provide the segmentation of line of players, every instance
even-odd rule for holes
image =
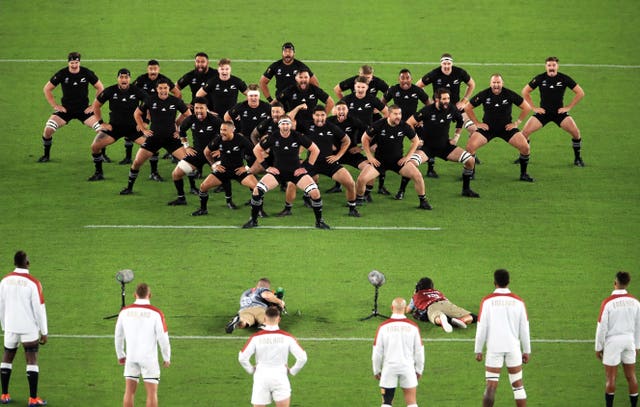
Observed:
[[[200,196],[201,205],[194,216],[207,214],[208,190],[219,186],[224,189],[228,208],[237,208],[232,199],[230,181],[235,179],[252,191],[252,217],[243,227],[256,227],[258,217],[266,215],[262,209],[262,196],[279,184],[286,188],[285,207],[279,216],[291,215],[296,186],[305,191],[305,204],[314,209],[317,228],[329,228],[322,218],[322,202],[316,181],[318,174],[331,176],[337,184],[327,192],[338,192],[345,187],[350,216],[361,216],[355,206],[371,200],[374,179],[379,178],[379,193],[389,195],[383,181],[387,169],[403,176],[396,199],[403,199],[407,183],[412,180],[419,198],[419,209],[432,209],[425,195],[424,181],[417,167],[428,161],[427,177],[438,178],[434,165],[435,156],[464,165],[462,196],[476,198],[480,195],[470,188],[476,163],[475,151],[498,136],[519,150],[520,180],[533,182],[527,171],[530,134],[552,121],[572,135],[575,166],[583,166],[580,132],[568,112],[585,94],[570,77],[558,72],[558,58],[548,57],[545,64],[546,70],[526,85],[521,96],[504,87],[502,75],[491,75],[490,87],[471,97],[476,83],[465,70],[453,65],[453,56],[443,53],[439,67],[426,74],[414,86],[409,69],[400,70],[397,84],[390,87],[365,64],[358,74],[341,82],[333,88],[339,103],[320,88],[316,76],[305,64],[296,59],[294,44],[284,43],[281,58],[269,66],[256,85],[249,85],[231,73],[231,60],[220,59],[217,70],[209,68],[209,57],[202,52],[195,55],[195,68],[180,78],[176,84],[159,72],[159,61],[149,60],[146,74],[141,75],[131,84],[131,73],[125,68],[118,71],[118,83],[105,89],[95,74],[80,64],[80,53],[69,53],[67,67],[57,72],[44,87],[45,97],[55,111],[46,124],[43,135],[44,154],[38,161],[49,162],[53,132],[75,118],[98,132],[91,147],[96,172],[89,181],[104,180],[102,162],[109,161],[104,148],[121,138],[125,138],[126,156],[120,164],[131,164],[127,186],[120,194],[131,194],[141,166],[149,159],[151,166],[150,179],[162,181],[157,171],[158,151],[163,147],[178,161],[172,175],[178,196],[170,205],[187,205],[183,177],[188,176],[191,192]],[[212,173],[196,189],[195,180],[205,164],[212,165]],[[471,133],[466,148],[456,147],[463,126]],[[541,97],[540,107],[535,107],[530,93],[539,86]],[[62,105],[57,105],[52,90],[60,84],[62,88]],[[355,182],[342,164],[347,164],[361,171]],[[563,95],[568,87],[575,94],[569,105],[563,106]],[[95,86],[97,97],[88,107],[88,84]],[[187,106],[182,100],[182,92],[188,85],[193,99]],[[109,123],[103,122],[101,108],[109,101]],[[271,98],[268,84],[275,77],[276,99]],[[422,88],[430,83],[434,90],[432,102]],[[478,120],[473,108],[483,105],[483,121]],[[533,109],[535,113],[527,122],[522,132],[517,128]],[[520,107],[519,117],[512,122],[512,105]],[[454,138],[449,138],[450,122],[456,122]],[[306,161],[298,160],[301,148],[308,151]],[[141,146],[132,162],[133,142]],[[408,152],[404,151],[404,137],[411,140]],[[238,93],[246,95],[247,101],[237,103]],[[189,145],[187,133],[191,129],[194,145]],[[461,83],[467,84],[464,96],[460,98]],[[259,182],[253,174],[267,172]],[[261,91],[269,103],[260,100]],[[419,101],[426,105],[418,111]]]

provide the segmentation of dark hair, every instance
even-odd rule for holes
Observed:
[[[445,88],[439,88],[435,91],[434,95],[434,99],[436,98],[440,99],[442,94],[446,93],[447,94],[451,95],[451,93],[449,89]]]
[[[269,318],[276,318],[280,316],[281,314],[280,310],[278,307],[274,306],[269,306],[265,312],[265,316]]]
[[[156,85],[156,89],[159,85],[164,84],[170,85],[168,79],[163,77],[161,77],[157,80]]]
[[[227,65],[231,65],[231,60],[227,58],[221,58],[218,62],[218,66]]]
[[[336,102],[335,106],[342,105],[348,106],[347,105],[347,103],[343,100],[342,99],[340,100],[337,102]]]
[[[136,288],[136,294],[138,298],[147,298],[149,295],[150,290],[148,285],[145,283],[140,283]]]
[[[418,291],[428,289],[433,289],[434,285],[432,280],[431,279],[427,277],[422,277],[418,282],[415,287],[416,291]]]
[[[441,56],[441,58],[449,58],[453,59],[452,55],[449,53],[443,53]]]
[[[81,58],[81,54],[77,52],[70,52],[68,55],[68,61],[77,60],[79,61]]]
[[[365,75],[372,74],[373,72],[373,68],[369,65],[362,65],[360,68],[360,70],[364,76]]]
[[[325,111],[325,107],[319,104],[314,107],[313,112],[314,113],[318,111],[326,112]]]
[[[494,283],[499,287],[504,288],[508,286],[510,281],[510,279],[509,272],[505,269],[497,269],[494,273]]]
[[[197,97],[193,99],[193,104],[207,104],[207,99],[204,97]]]
[[[558,57],[552,56],[550,56],[546,58],[545,62],[549,62],[551,61],[555,62],[559,62],[559,61]]]
[[[22,268],[26,268],[29,264],[28,256],[27,256],[26,252],[25,252],[21,250],[15,253],[14,258],[14,265],[17,267]]]
[[[367,78],[363,76],[359,76],[353,81],[356,83],[364,83],[368,85],[367,80]]]
[[[302,67],[304,68],[300,68],[297,72],[296,75],[300,75],[300,74],[305,72],[309,74],[310,76],[310,70],[308,68]]]
[[[629,273],[624,271],[618,271],[616,275],[616,280],[619,284],[623,286],[627,286],[630,282],[631,278]]]
[[[208,55],[204,52],[199,52],[195,55],[194,59],[198,57],[204,57],[208,59],[209,59]]]
[[[404,68],[399,71],[399,75],[401,75],[405,73],[411,74],[410,70],[406,68]]]
[[[401,107],[399,105],[395,104],[389,107],[389,111],[394,110],[401,110]]]
[[[274,107],[279,107],[283,109],[284,109],[284,106],[281,102],[277,101],[276,101],[271,104],[272,109]]]
[[[121,75],[126,75],[130,76],[131,74],[129,70],[130,69],[124,68],[120,68],[117,75],[118,78]]]
[[[147,66],[158,66],[160,65],[158,61],[154,59],[152,59],[148,61]]]

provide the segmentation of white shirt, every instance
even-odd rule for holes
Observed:
[[[507,288],[496,288],[493,293],[482,299],[478,316],[477,327],[475,339],[475,353],[482,353],[485,343],[488,352],[497,353],[518,351],[522,345],[522,352],[527,354],[531,353],[529,323],[524,301]]]
[[[378,327],[374,341],[372,355],[373,374],[376,375],[381,373],[383,365],[390,368],[399,367],[399,368],[408,367],[414,368],[416,373],[422,374],[424,367],[424,349],[418,325],[414,322],[408,319],[402,314],[392,314],[392,316]]]
[[[636,349],[640,349],[640,303],[636,298],[632,296],[624,289],[614,290],[611,295],[602,302],[596,331],[595,350],[602,351],[606,340],[615,336],[625,336],[633,339]]]
[[[307,354],[292,335],[285,331],[279,329],[278,325],[268,325],[261,330],[250,337],[243,348],[239,353],[238,359],[243,368],[250,374],[268,369],[275,370],[281,370],[285,375],[289,352],[296,358],[295,365],[288,370],[291,375],[295,375],[300,371],[307,361]],[[256,367],[254,368],[250,361],[251,356],[255,354]]]
[[[30,275],[28,269],[17,268],[12,272],[5,276],[0,283],[0,322],[4,331],[21,334],[38,332],[44,335],[48,334],[47,318],[44,298],[41,284],[37,279]]]
[[[122,309],[117,320],[115,331],[115,346],[118,359],[126,358],[128,362],[139,363],[145,363],[149,361],[157,361],[157,345],[159,345],[164,362],[170,361],[171,351],[167,327],[164,316],[161,310],[151,305],[149,300],[143,299],[137,299],[134,303]],[[126,342],[126,354],[125,351],[125,340]]]

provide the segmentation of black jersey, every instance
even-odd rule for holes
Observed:
[[[385,105],[376,97],[370,94],[366,94],[364,98],[360,99],[356,97],[355,93],[351,93],[340,100],[346,103],[349,109],[349,116],[354,116],[366,125],[370,125],[373,121],[374,109],[381,111],[384,109]]]
[[[274,166],[281,172],[288,172],[292,173],[298,168],[300,168],[299,151],[300,146],[308,149],[312,145],[312,141],[304,135],[292,129],[290,135],[286,138],[281,135],[279,131],[267,137],[260,142],[261,147],[265,150],[269,149],[274,158]]]
[[[256,108],[253,108],[246,101],[237,104],[227,111],[237,127],[241,133],[249,138],[252,132],[258,124],[260,122],[266,118],[270,117],[271,109],[271,105],[261,100]]]
[[[314,75],[307,65],[300,61],[294,58],[293,62],[289,65],[285,64],[282,59],[276,61],[269,66],[262,75],[271,80],[275,75],[276,81],[275,93],[276,95],[288,87],[296,84],[295,78],[298,71],[303,69],[309,72],[309,76],[313,77]]]
[[[446,76],[442,71],[440,67],[433,70],[422,77],[421,80],[424,85],[432,84],[434,95],[438,88],[447,88],[450,92],[451,103],[456,104],[460,99],[460,86],[463,82],[468,84],[471,78],[469,74],[463,69],[456,66],[452,66],[452,73]]]
[[[192,99],[191,104],[193,104],[193,100],[196,96],[197,93],[200,88],[204,87],[207,82],[211,79],[218,77],[218,70],[210,68],[204,73],[200,73],[195,69],[190,71],[185,74],[177,81],[177,85],[180,89],[184,89],[189,86],[192,95]]]
[[[156,95],[156,89],[158,81],[162,78],[168,81],[169,87],[170,90],[174,88],[175,86],[174,82],[172,81],[166,76],[160,73],[155,80],[151,80],[147,74],[140,75],[134,82],[134,86],[138,87],[144,91],[149,95]]]
[[[359,145],[361,142],[361,137],[365,130],[367,126],[358,119],[347,114],[347,118],[342,122],[338,121],[337,116],[332,116],[327,118],[327,122],[334,124],[342,130],[349,137],[351,141],[350,148]]]
[[[296,121],[304,125],[312,123],[312,113],[314,108],[318,103],[318,101],[327,102],[329,95],[322,89],[312,84],[308,84],[307,88],[303,90],[299,88],[297,84],[288,87],[284,90],[278,93],[276,99],[285,106],[285,110],[289,112],[295,108],[295,107],[304,103],[307,105],[307,109],[299,111],[296,116]]]
[[[405,121],[415,113],[417,112],[418,102],[421,101],[424,105],[428,105],[428,96],[424,90],[413,83],[409,89],[402,89],[399,84],[395,84],[386,91],[384,95],[384,100],[388,102],[394,101],[392,102],[402,108],[402,120]]]
[[[520,106],[524,100],[521,96],[509,89],[503,87],[499,95],[495,95],[490,88],[485,89],[471,98],[470,102],[472,106],[476,107],[482,104],[484,112],[482,122],[489,125],[489,131],[493,130],[502,129],[508,124],[512,122],[512,105]]]
[[[540,88],[540,107],[544,108],[547,114],[556,114],[558,110],[563,106],[563,97],[566,90],[576,88],[577,84],[572,78],[562,73],[558,72],[556,76],[551,77],[545,72],[533,78],[528,85],[533,89]]]
[[[391,126],[385,117],[375,122],[367,128],[366,134],[372,139],[371,144],[378,144],[375,153],[375,158],[383,162],[395,162],[404,156],[404,137],[411,139],[417,136],[415,132],[405,121],[396,126]]]
[[[299,130],[318,146],[320,151],[319,158],[323,159],[335,153],[334,146],[337,146],[341,144],[342,140],[346,135],[340,128],[329,122],[326,122],[324,126],[319,127],[314,124],[306,126]]]
[[[225,167],[226,171],[233,173],[234,170],[245,165],[243,159],[246,154],[252,155],[253,145],[250,141],[241,134],[235,133],[233,139],[225,141],[219,135],[213,139],[209,145],[209,149],[212,151],[220,150],[220,159],[221,165]]]
[[[209,109],[222,117],[230,109],[237,104],[237,100],[239,93],[244,93],[247,89],[246,83],[241,79],[235,76],[231,75],[229,79],[224,81],[217,77],[210,79],[202,88],[207,94],[208,105]]]
[[[259,135],[258,139],[263,138],[261,137],[267,136],[279,131],[279,128],[277,122],[273,122],[273,118],[269,117],[260,122],[255,128]]]
[[[450,122],[456,121],[456,129],[461,129],[463,124],[462,116],[454,104],[449,104],[448,109],[438,109],[435,103],[423,108],[412,116],[418,122],[422,122],[422,128],[420,132],[422,136],[425,146],[432,148],[441,148],[449,144],[449,140]]]
[[[110,111],[109,116],[109,123],[119,126],[135,127],[136,123],[133,115],[137,107],[144,102],[147,96],[142,90],[134,86],[128,86],[127,89],[122,89],[116,84],[106,88],[95,98],[103,105],[108,102]]]
[[[206,117],[202,120],[199,120],[195,114],[187,117],[180,125],[180,133],[181,137],[187,137],[187,130],[191,130],[193,141],[193,148],[199,152],[203,152],[205,148],[219,133],[221,123],[222,123],[220,119],[211,113],[207,113]]]
[[[389,85],[385,81],[378,77],[373,76],[371,80],[368,85],[368,93],[376,98],[378,92],[385,93],[389,89]],[[358,75],[351,77],[344,80],[339,83],[339,86],[342,91],[350,90],[354,93],[355,80],[360,76]]]
[[[171,137],[176,130],[175,120],[178,112],[183,113],[187,111],[187,107],[182,100],[170,94],[165,100],[160,99],[157,95],[152,95],[139,109],[144,113],[149,112],[151,121],[150,128],[154,133],[152,136]]]
[[[89,84],[95,85],[99,80],[94,72],[86,68],[81,66],[78,73],[71,73],[68,68],[63,68],[54,74],[49,81],[55,86],[61,85],[62,95],[61,104],[68,110],[83,110],[89,105],[88,88]]]

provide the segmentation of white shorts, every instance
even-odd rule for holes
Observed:
[[[124,373],[125,378],[132,380],[138,381],[139,377],[142,377],[143,381],[151,383],[158,383],[160,376],[160,367],[158,361],[151,361],[143,363],[131,362],[126,360],[125,364]]]
[[[14,333],[10,332],[5,332],[4,337],[4,347],[10,349],[16,349],[21,343],[38,341],[40,338],[39,332],[23,334]]]
[[[396,388],[398,385],[404,389],[417,387],[418,383],[415,368],[413,367],[405,367],[403,368],[399,367],[387,368],[383,366],[381,373],[381,376],[379,386],[385,388]]]
[[[273,401],[277,402],[280,401],[285,400],[291,397],[291,387],[285,370],[283,375],[279,368],[278,371],[270,370],[257,371],[254,374],[254,379],[252,392],[251,403],[255,405],[268,405]]]
[[[500,368],[506,364],[507,367],[516,367],[522,365],[522,354],[520,350],[512,352],[487,352],[485,359],[485,367]]]
[[[618,366],[621,362],[624,364],[634,364],[636,361],[636,352],[633,338],[622,336],[617,336],[606,340],[603,351],[603,357],[602,361],[604,365],[611,366]]]

